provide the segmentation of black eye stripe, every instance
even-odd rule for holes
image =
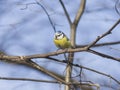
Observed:
[[[56,36],[61,36],[62,34],[62,33],[58,35]]]

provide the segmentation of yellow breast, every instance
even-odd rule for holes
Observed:
[[[57,47],[61,49],[69,48],[71,45],[69,40],[65,37],[59,40],[55,39],[54,38],[54,42]]]

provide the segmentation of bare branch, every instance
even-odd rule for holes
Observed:
[[[37,79],[25,78],[19,78],[7,77],[0,77],[1,80],[14,80],[27,81],[38,82],[51,83],[61,83],[57,81],[42,80]]]
[[[73,23],[77,26],[83,13],[85,8],[86,0],[81,0],[80,8],[79,8],[75,18]]]
[[[87,47],[85,47],[83,48],[69,49],[61,50],[54,52],[52,52],[44,54],[39,54],[24,56],[13,56],[2,54],[0,54],[0,60],[3,61],[17,62],[18,64],[18,62],[21,63],[25,63],[25,61],[29,59],[42,58],[46,58],[50,56],[54,56],[60,54],[74,52],[81,52],[85,51],[96,54],[103,57],[118,61],[120,62],[120,58],[116,58],[111,56],[111,57],[107,55],[99,53],[90,49],[88,51]]]
[[[6,77],[0,77],[1,80],[12,80],[16,81],[14,80],[19,81],[17,80],[22,81],[29,81],[36,82],[49,83],[58,84],[62,84],[62,83],[57,81],[43,80],[36,79],[26,78],[20,78]],[[70,85],[85,85],[98,87],[100,85],[92,83],[88,82],[80,82],[82,83],[75,82],[71,82],[67,84]]]
[[[92,47],[92,48],[97,47],[99,47],[111,45],[115,45],[120,44],[120,41],[117,41],[113,42],[109,42],[96,44],[93,46]],[[76,48],[80,48],[88,46],[88,44],[84,45],[77,45]]]
[[[116,79],[110,75],[106,74],[107,73],[100,72],[97,70],[91,69],[83,66],[77,65],[79,64],[75,64],[74,66],[86,69],[87,70],[92,71],[99,74],[106,76],[110,78],[116,82],[116,83],[120,84],[119,80]]]
[[[85,7],[86,0],[81,0],[81,3],[75,18],[74,21],[71,26],[71,34],[70,38],[72,47],[75,48],[76,48],[76,29],[81,18],[81,17],[83,14]]]
[[[70,49],[61,50],[54,52],[43,54],[30,55],[26,56],[22,56],[22,57],[27,59],[40,58],[45,58],[50,56],[54,56],[60,54],[74,52],[81,52],[86,51],[86,47],[82,48]]]
[[[104,37],[108,35],[109,33],[110,35],[113,29],[114,31],[114,29],[120,22],[120,18],[109,30],[100,36],[99,35],[95,41],[93,41],[89,46],[88,44],[88,49],[93,46],[100,40]]]
[[[91,47],[96,47],[100,46],[111,45],[120,44],[120,41],[116,42],[112,42],[96,44],[97,42],[106,36],[110,34],[111,34],[112,30],[120,23],[120,19],[106,32],[96,38],[97,39],[88,45],[83,45],[81,49],[81,45],[76,47],[76,29],[85,9],[85,6],[86,0],[81,0],[80,6],[77,13],[76,14],[74,21],[72,22],[68,12],[62,0],[59,0],[60,3],[64,11],[66,17],[69,23],[71,30],[71,34],[70,38],[72,46],[76,48],[72,49],[72,48],[59,51],[42,54],[31,55],[25,56],[13,56],[7,55],[2,52],[1,54],[0,52],[0,61],[11,62],[13,62],[25,65],[33,68],[38,70],[38,71],[42,72],[51,77],[55,79],[56,81],[41,80],[37,79],[21,78],[4,77],[0,77],[1,80],[14,80],[29,81],[40,82],[51,83],[55,83],[64,84],[70,89],[66,89],[66,90],[70,90],[72,85],[77,85],[82,86],[80,85],[97,86],[95,87],[100,88],[99,84],[97,84],[89,82],[83,82],[81,78],[81,74],[82,71],[83,69],[91,71],[104,76],[108,77],[117,83],[120,84],[120,81],[115,78],[112,76],[102,72],[100,72],[97,70],[92,69],[87,67],[82,66],[78,64],[74,64],[73,61],[75,59],[74,57],[74,53],[79,52],[83,52],[83,51],[92,53],[96,55],[98,55],[105,58],[114,60],[120,62],[120,58],[113,57],[93,50],[91,50]],[[37,58],[44,58],[59,62],[64,63],[67,65],[66,74],[66,76],[63,76],[48,70],[34,62],[30,59],[35,59]],[[35,0],[36,2],[26,4],[26,7],[22,9],[27,9],[29,5],[34,4],[36,4],[40,6],[44,11],[48,17],[49,20],[55,32],[56,32],[55,26],[51,19],[49,14],[45,8],[39,1]],[[82,70],[79,71],[80,73],[79,75],[81,80],[79,81],[72,79],[71,78],[72,68],[73,66],[78,68]],[[69,53],[68,58],[68,62],[64,60],[59,60],[51,57],[49,56],[54,56],[59,54],[63,54],[65,53]],[[118,0],[115,5],[117,13],[120,14],[117,7],[117,2],[119,2]]]
[[[102,57],[113,60],[120,62],[120,58],[113,57],[99,52],[89,49],[87,52],[89,52]]]
[[[62,0],[59,0],[60,3],[63,9],[67,19],[69,23],[70,26],[72,23],[69,15],[66,9]]]
[[[4,79],[4,80],[22,80],[23,81],[45,82],[45,83],[61,83],[61,84],[65,84],[65,85],[88,85],[88,86],[96,86],[97,84],[93,84],[94,83],[80,82],[80,83],[74,80],[73,80],[74,82],[69,82],[69,83],[67,83],[64,81],[64,79],[63,79],[64,77],[62,77],[60,75],[57,75],[56,73],[54,73],[47,70],[46,70],[40,66],[33,62],[31,61],[28,61],[28,62],[24,63],[26,65],[30,66],[30,67],[33,67],[33,68],[41,71],[51,76],[54,78],[59,81],[48,81],[48,80],[29,79],[29,78],[12,78],[12,77],[0,77],[0,79]],[[60,79],[60,77],[61,77],[62,79]],[[60,81],[58,79],[60,79]],[[53,75],[55,75],[53,76]],[[61,81],[61,80],[63,80]],[[58,77],[59,77],[59,78]],[[57,79],[56,79],[57,78]]]
[[[80,67],[78,68],[82,69],[80,68],[84,69],[97,73],[110,78],[116,82],[116,83],[120,84],[120,80],[119,82],[117,79],[112,76],[102,72],[100,72],[97,70],[92,69],[78,64],[69,63],[71,65],[76,67]],[[48,59],[59,62],[64,63],[68,64],[66,63],[68,63],[66,60],[59,60],[54,58],[48,57]]]
[[[64,79],[65,78],[61,77],[62,76],[58,74],[53,72],[49,71],[43,67],[34,62],[30,60],[26,62],[25,65],[29,66],[42,72],[48,75],[57,80],[57,81],[67,85],[67,84]]]
[[[120,9],[120,4],[119,0],[117,0],[115,4],[115,9],[118,15],[120,16],[119,7]]]
[[[36,2],[29,3],[25,4],[21,4],[26,6],[25,7],[20,9],[23,10],[24,10],[28,8],[28,6],[33,5],[31,4],[36,4],[40,6],[44,11],[48,17],[49,20],[51,25],[54,30],[55,33],[56,31],[53,21],[52,23],[52,19],[51,19],[49,14],[45,8],[41,3],[36,0],[35,0]]]
[[[79,48],[75,49],[68,49],[56,51],[57,52],[52,52],[44,54],[39,54],[24,56],[16,56],[8,55],[0,54],[0,59],[1,61],[10,60],[13,62],[18,62],[19,61],[24,63],[25,60],[39,58],[45,58],[50,56],[54,56],[60,54],[66,53],[69,52],[67,53],[72,52],[77,52],[84,51],[87,49],[85,48]]]
[[[74,22],[71,24],[70,23],[71,33],[70,37],[71,45],[74,49],[76,46],[76,29],[81,16],[82,16],[84,9],[85,5],[85,1],[87,0],[82,0],[81,3],[81,4],[76,15]],[[66,70],[66,75],[65,80],[66,82],[70,82],[71,75],[72,71],[72,66],[68,63]],[[68,60],[71,64],[73,61],[74,53],[70,52],[68,56]],[[70,87],[69,86],[65,86],[65,90],[70,90]]]
[[[120,52],[120,49],[112,48],[114,47],[109,47],[109,48]]]
[[[56,31],[55,26],[54,25],[50,17],[50,16],[45,8],[41,3],[36,0],[35,0],[38,5],[41,6],[41,7],[44,11],[48,17],[49,20],[52,27],[53,27],[55,33]]]
[[[55,73],[49,71],[43,67],[32,61],[30,60],[32,59],[28,59],[20,56],[13,57],[15,56],[13,56],[9,58],[9,56],[8,56],[3,53],[1,53],[0,56],[5,58],[6,56],[6,59],[0,59],[2,61],[9,62],[13,63],[11,62],[15,63],[14,62],[18,64],[22,64],[33,68],[38,70],[39,71],[40,71],[50,76],[58,81],[62,83],[67,84],[64,80],[59,74],[55,74]]]
[[[63,77],[60,76],[53,73],[53,72],[51,72],[36,64],[36,63],[30,61],[30,62],[28,61],[26,62],[24,61],[24,63],[22,63],[29,66],[34,68],[38,70],[39,70],[49,75],[56,79],[56,80],[58,80],[58,82],[60,82],[67,85],[71,83],[67,83],[65,81],[63,81],[63,79],[62,79]],[[107,74],[97,71],[93,69],[88,68],[81,65],[78,65],[78,64],[69,63],[71,65],[76,67],[83,68],[83,69],[89,70],[89,71],[92,71],[97,73],[108,77],[114,80],[114,81],[117,82],[118,84],[120,84],[120,82],[116,79],[115,78]],[[58,62],[66,63],[67,64],[68,62],[66,62],[66,60],[59,60],[54,58],[48,57],[47,58]],[[62,78],[60,79],[60,77]],[[21,60],[19,61],[20,62]],[[18,62],[18,61],[15,61]],[[54,77],[55,76],[55,77]],[[56,78],[57,78],[57,79]],[[61,79],[62,79],[62,80]]]

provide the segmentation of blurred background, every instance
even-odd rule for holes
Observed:
[[[40,6],[36,4],[29,4],[36,2],[33,0],[0,0],[0,50],[10,55],[23,55],[42,54],[56,51],[57,49],[53,42],[54,32],[52,27],[46,14]],[[79,45],[89,44],[93,41],[100,35],[109,30],[120,17],[120,15],[116,12],[115,8],[116,0],[87,0],[86,5],[85,11],[79,24],[77,30],[76,42],[78,46]],[[87,52],[81,52],[75,54],[74,63],[88,67],[108,74],[120,80],[120,64],[119,62],[104,58]],[[22,65],[13,64],[2,62],[0,62],[0,76],[9,77],[25,78],[29,78],[47,80],[52,80],[50,77],[33,69],[27,67]],[[49,14],[54,24],[55,24],[56,30],[60,30],[64,32],[69,38],[70,34],[70,27],[63,10],[60,4],[59,0],[37,0],[45,7]],[[55,90],[59,90],[60,88],[58,84],[53,84],[33,82],[21,81],[12,81],[0,80],[0,90],[39,90],[37,89],[46,90],[50,89]],[[111,80],[112,87],[113,88],[109,87],[110,78],[106,77],[87,70],[83,70],[84,75],[82,78],[89,81],[92,81],[101,85],[101,90],[115,90],[120,89],[120,86],[115,82]],[[37,62],[40,65],[45,67],[49,70],[56,72],[64,76],[65,64],[58,63],[45,59],[34,59],[33,61]],[[105,54],[120,58],[120,45],[119,44],[115,45],[92,48],[95,50]],[[69,13],[71,19],[73,20],[76,14],[80,4],[80,0],[63,0],[64,3]],[[119,32],[120,25],[118,25],[111,34],[100,40],[99,43],[106,42],[120,41],[120,30]],[[79,74],[79,69],[74,67],[72,76],[75,76]],[[54,57],[60,59],[64,58],[62,54]],[[118,10],[120,9],[120,5],[118,2]]]

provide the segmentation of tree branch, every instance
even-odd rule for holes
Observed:
[[[2,54],[0,54],[0,59],[1,61],[5,61],[10,62],[8,61],[12,62],[16,62],[19,63],[17,62],[22,63],[26,63],[24,62],[30,59],[41,58],[48,58],[50,56],[54,56],[60,54],[74,52],[81,52],[85,51],[96,54],[97,55],[110,59],[112,59],[120,62],[120,58],[117,58],[103,54],[97,52],[92,50],[91,49],[87,50],[87,47],[85,47],[83,48],[69,49],[68,50],[64,49],[66,50],[61,50],[54,52],[52,52],[44,54],[39,54],[24,56],[13,56]]]
[[[86,51],[86,48],[85,47],[83,48],[69,49],[61,50],[57,51],[44,54],[39,54],[24,56],[14,56],[10,55],[0,54],[0,60],[2,61],[9,60],[13,62],[19,62],[20,60],[20,64],[22,61],[24,63],[25,60],[39,58],[46,58],[50,56],[54,56],[60,54],[74,52],[79,52]]]
[[[104,33],[100,36],[99,35],[95,41],[93,41],[89,46],[88,44],[88,49],[93,46],[100,40],[104,37],[108,35],[109,33],[110,35],[113,29],[114,31],[114,29],[120,22],[120,18],[108,31]]]
[[[62,83],[57,81],[43,80],[36,79],[26,78],[20,78],[6,77],[0,77],[1,80],[12,80],[16,81],[14,80],[19,81],[27,81],[36,82],[49,83],[58,84],[62,84]],[[67,84],[70,85],[85,85],[98,87],[100,86],[97,84],[92,83],[88,82],[79,82],[81,83],[75,82],[71,82]]]
[[[120,41],[117,41],[113,42],[109,42],[96,44],[93,46],[92,47],[92,48],[97,47],[99,47],[111,45],[115,45],[120,44]],[[77,45],[76,48],[80,48],[88,46],[88,44],[84,45]]]
[[[113,57],[99,52],[89,49],[87,52],[89,52],[102,57],[113,60],[120,62],[120,58]]]
[[[83,13],[85,9],[86,0],[81,0],[80,8],[79,8],[75,18],[73,23],[77,26],[80,20]]]
[[[84,66],[78,64],[68,63],[71,65],[75,67],[83,68],[83,69],[91,71],[102,75],[110,78],[116,82],[116,83],[120,84],[120,83],[117,79],[112,76],[105,73],[101,72],[98,71]],[[67,61],[65,60],[59,60],[54,58],[48,57],[48,59],[58,62],[65,63],[67,64]]]
[[[85,5],[85,1],[87,0],[81,0],[81,3],[75,18],[73,24],[72,22],[70,29],[71,27],[71,34],[70,37],[71,45],[74,49],[76,46],[76,29],[78,25],[78,23],[83,13]],[[73,62],[74,54],[75,53],[70,52],[68,56],[68,62],[69,62],[67,66],[66,71],[66,79],[65,77],[66,82],[70,82],[71,75],[72,71],[72,67],[69,63],[72,63]],[[65,86],[65,90],[70,90],[70,87],[69,86]]]
[[[4,57],[4,59],[1,58],[0,60],[2,61],[14,63],[21,64],[31,67],[46,74],[50,76],[58,81],[62,83],[67,84],[64,80],[64,78],[63,78],[58,74],[52,73],[54,72],[49,71],[43,67],[34,62],[30,59],[26,58],[25,59],[23,55],[23,57],[19,56],[8,56],[3,53],[2,54],[1,52],[0,57]],[[10,58],[9,59],[9,57],[10,57]],[[5,60],[5,58],[6,58],[6,59]]]
[[[60,3],[63,9],[67,19],[69,23],[70,26],[72,23],[69,15],[66,9],[62,0],[59,0]]]
[[[42,80],[37,79],[25,78],[19,78],[7,77],[0,77],[1,80],[14,80],[27,81],[38,82],[51,83],[61,83],[57,81]]]
[[[34,62],[30,60],[26,62],[25,65],[29,66],[42,72],[50,76],[55,79],[59,82],[63,83],[63,84],[67,85],[69,83],[66,83],[63,77],[60,77],[62,76],[58,74],[53,72],[49,71],[43,67]]]
[[[23,10],[24,10],[28,8],[28,6],[35,4],[40,6],[44,11],[46,14],[51,25],[55,33],[56,31],[56,29],[53,22],[52,23],[52,19],[51,19],[49,14],[45,8],[39,1],[35,0],[35,2],[25,4],[21,4],[26,6],[25,7],[20,9]]]
[[[120,16],[119,7],[120,3],[119,0],[117,0],[115,4],[115,9],[118,15]]]
[[[45,8],[41,3],[36,0],[34,1],[36,1],[36,5],[37,3],[44,11],[48,17],[49,20],[52,27],[54,31],[55,33],[56,31],[55,26],[54,25],[50,17],[50,16]]]
[[[67,85],[71,83],[67,83],[64,81],[63,77],[60,76],[59,75],[56,75],[56,73],[51,72],[43,68],[43,67],[40,66],[33,62],[32,62],[30,60],[28,61],[28,60],[27,61],[22,60],[22,62],[21,62],[21,60],[17,60],[17,59],[14,60],[15,63],[15,60],[16,60],[16,62],[18,62],[18,63],[22,63],[22,64],[32,67],[33,68],[43,72],[49,75],[49,76],[51,76],[57,80],[58,80],[58,82],[60,82]],[[120,82],[116,79],[115,78],[109,75],[105,74],[105,73],[100,72],[93,69],[88,68],[81,65],[78,65],[78,64],[69,63],[71,65],[76,67],[83,68],[84,69],[98,73],[98,74],[101,74],[105,76],[109,77],[114,80],[114,81],[117,82],[118,84],[120,84]],[[49,59],[53,60],[58,62],[66,63],[67,64],[68,62],[65,61],[65,60],[58,60],[59,59],[51,58],[51,57],[47,57]],[[10,59],[5,61],[9,61],[10,62]],[[11,60],[12,62],[13,60]],[[12,58],[11,59],[12,59]],[[55,76],[55,77],[54,76]],[[57,79],[56,78],[57,78]]]

